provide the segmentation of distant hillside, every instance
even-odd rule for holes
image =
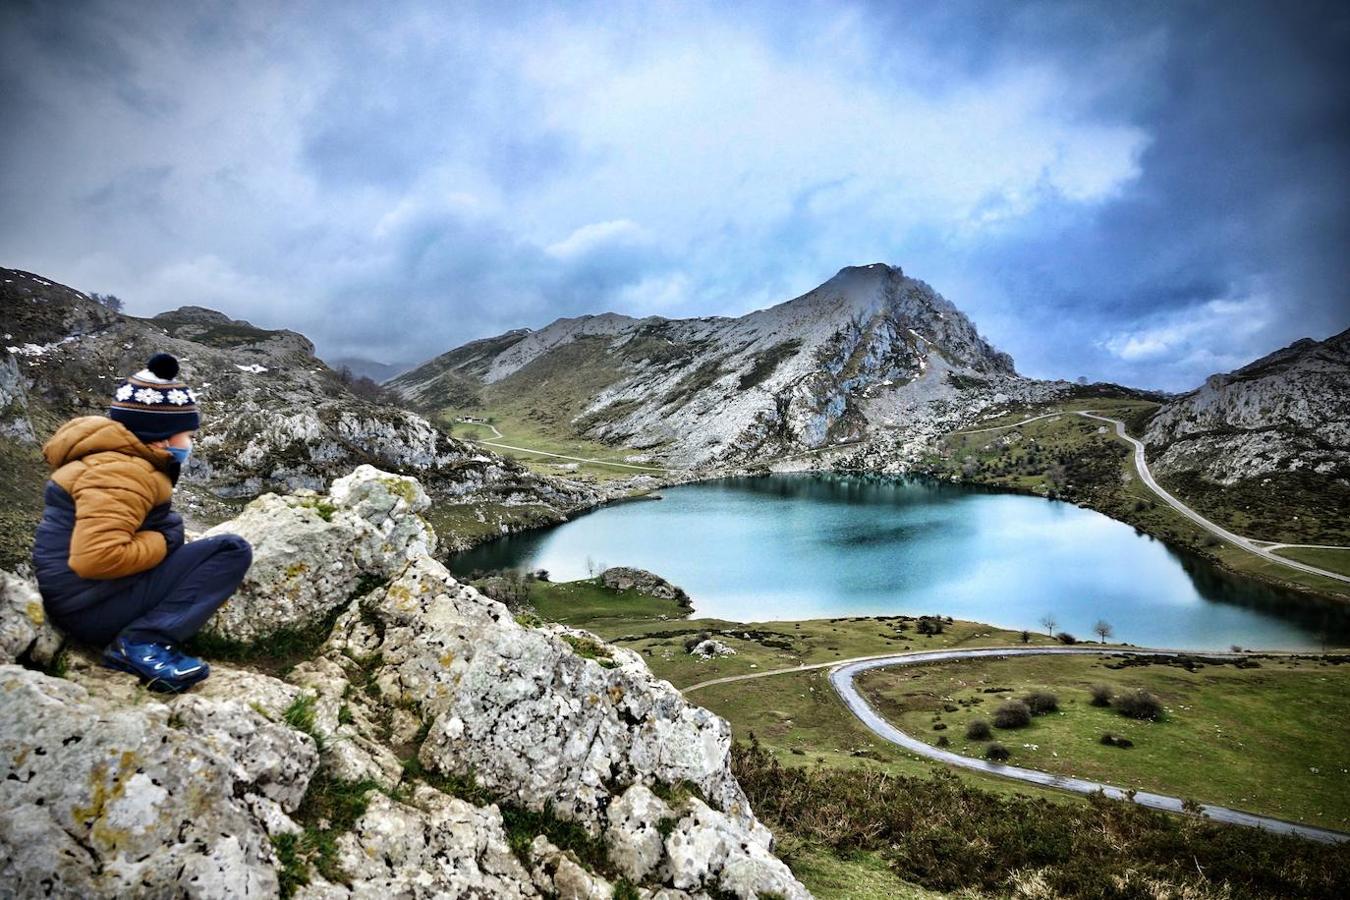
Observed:
[[[145,318],[115,313],[78,291],[27,272],[0,268],[0,306],[4,311],[0,380],[0,457],[6,472],[0,504],[3,564],[11,565],[26,558],[47,472],[39,447],[62,422],[76,415],[105,414],[114,385],[161,350],[179,357],[183,377],[198,390],[203,422],[187,472],[178,485],[176,504],[199,527],[230,515],[245,501],[266,491],[324,490],[332,479],[363,463],[418,477],[438,502],[427,515],[456,525],[443,541],[447,550],[524,526],[560,521],[567,513],[632,489],[622,481],[602,488],[572,480],[535,475],[514,461],[454,438],[418,414],[393,405],[370,402],[351,393],[334,371],[313,355],[314,346],[304,335],[288,330],[266,330],[200,306],[186,306]]]
[[[1146,438],[1155,467],[1164,472],[1197,471],[1213,481],[1225,484],[1274,472],[1302,471],[1341,478],[1350,477],[1350,333],[1350,329],[1321,342],[1304,338],[1231,373],[1211,375],[1201,387],[1166,404],[1149,423]]]
[[[506,412],[547,430],[645,450],[675,466],[748,461],[862,439],[888,429],[917,434],[999,403],[1047,398],[1073,387],[1066,382],[1037,382],[1017,376],[1011,357],[990,346],[966,316],[924,282],[906,276],[899,267],[877,264],[847,267],[814,290],[786,302],[736,318],[715,317],[675,320],[655,316],[639,319],[611,313],[561,319],[537,331],[522,329],[466,344],[388,382],[413,405],[426,410],[480,408]]]
[[[345,366],[355,375],[369,378],[378,383],[386,381],[414,367],[415,363],[383,363],[360,357],[345,356],[326,359],[327,366],[338,372]]]

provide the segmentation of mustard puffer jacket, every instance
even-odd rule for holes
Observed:
[[[123,579],[159,565],[169,551],[170,543],[164,532],[146,524],[171,514],[181,526],[181,520],[169,505],[179,464],[167,450],[148,446],[121,423],[102,415],[87,415],[66,421],[43,446],[44,456],[52,471],[46,487],[44,516],[36,532],[33,559],[44,600],[66,607],[92,601],[105,592],[89,582]]]

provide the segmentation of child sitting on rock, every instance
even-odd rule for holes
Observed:
[[[178,379],[178,359],[167,353],[156,353],[141,370],[119,384],[107,415],[79,416],[63,424],[43,446],[44,457],[53,470],[44,490],[45,512],[37,529],[32,557],[47,616],[68,637],[103,647],[103,665],[133,673],[154,690],[180,692],[209,676],[208,664],[183,652],[178,646],[198,631],[242,581],[252,561],[252,546],[241,535],[221,534],[185,543],[183,520],[171,507],[172,490],[191,451],[190,435],[201,426],[194,391]]]

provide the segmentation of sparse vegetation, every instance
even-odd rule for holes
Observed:
[[[1032,691],[1025,696],[1024,700],[1032,715],[1042,715],[1057,711],[1059,707],[1056,695],[1048,691]]]
[[[1159,813],[1098,795],[1083,802],[1066,803],[1018,794],[999,795],[972,786],[947,770],[935,769],[925,777],[899,776],[865,763],[846,769],[829,766],[785,766],[761,746],[738,741],[733,748],[733,768],[755,811],[775,832],[790,864],[798,865],[809,848],[823,847],[839,859],[857,859],[861,853],[876,853],[897,877],[942,892],[977,891],[1002,896],[1011,892],[1019,877],[1034,870],[1043,885],[1040,896],[1080,898],[1174,896],[1206,900],[1264,898],[1320,898],[1350,893],[1350,857],[1343,848]],[[1124,890],[1121,885],[1150,885],[1143,893]]]

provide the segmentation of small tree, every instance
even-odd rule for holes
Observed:
[[[1057,621],[1053,614],[1047,614],[1041,618],[1040,623],[1046,630],[1048,635],[1054,636]]]
[[[90,293],[90,298],[109,309],[115,312],[122,312],[124,304],[122,300],[116,296],[111,294]]]
[[[1028,630],[1023,630],[1020,634],[1020,641],[1024,644],[1030,643],[1031,638],[1031,634]]]
[[[1106,639],[1112,635],[1113,629],[1111,625],[1104,620],[1099,619],[1093,626],[1094,632],[1099,636],[1101,643],[1105,643]]]

